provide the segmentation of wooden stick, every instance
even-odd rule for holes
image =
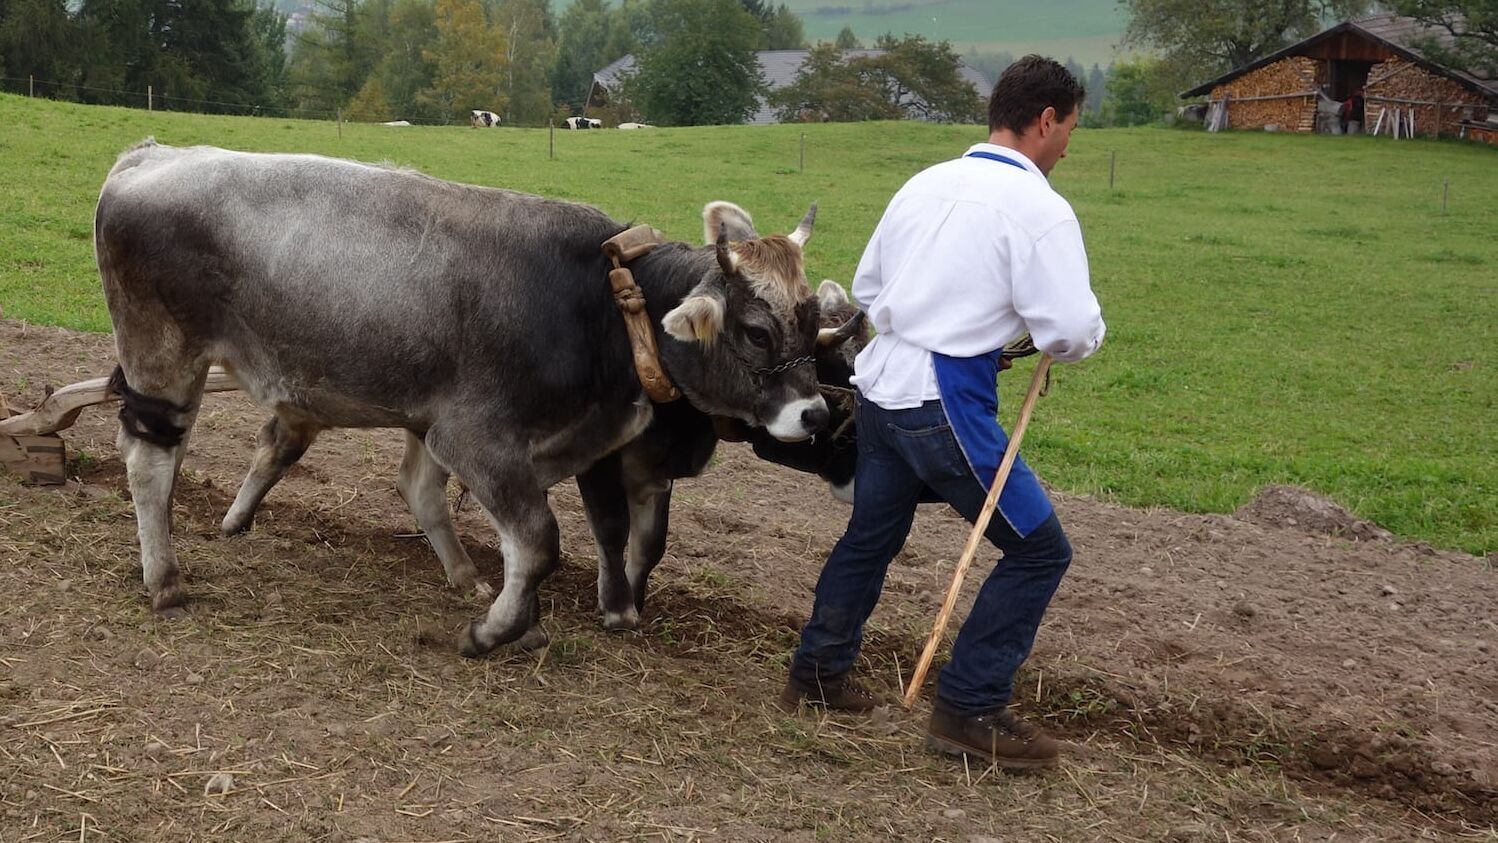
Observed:
[[[1051,355],[1043,354],[1037,366],[1028,392],[1020,409],[1016,425],[982,509],[976,520],[954,574],[944,602],[909,684],[904,699],[904,706],[908,709],[913,707],[959,596],[965,575],[974,558],[1018,454],[1019,448],[1037,399],[1046,381],[1046,374],[1052,362]]]

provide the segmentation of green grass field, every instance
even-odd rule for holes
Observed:
[[[1043,5],[1016,0],[878,0],[787,0],[787,5],[801,17],[808,40],[831,40],[847,25],[867,44],[886,31],[898,36],[911,32],[935,40],[950,40],[961,52],[1006,50],[1016,55],[1034,51],[1063,60],[1071,56],[1089,67],[1094,62],[1107,66],[1124,29],[1127,18],[1115,0],[1058,0]]]
[[[1498,151],[1459,143],[1138,129],[1079,131],[1052,181],[1077,209],[1089,244],[1094,282],[1110,327],[1107,345],[1093,361],[1058,370],[1053,395],[1043,400],[1026,444],[1027,457],[1055,487],[1137,505],[1163,505],[1190,511],[1231,511],[1266,483],[1293,482],[1324,493],[1400,534],[1479,553],[1498,550],[1498,237]],[[984,133],[975,127],[887,124],[701,128],[642,132],[556,133],[556,160],[548,160],[545,130],[345,126],[341,140],[333,124],[139,112],[0,96],[0,307],[7,317],[96,331],[110,329],[91,255],[91,212],[98,188],[118,151],[149,134],[172,144],[211,143],[245,150],[308,151],[414,167],[435,176],[592,202],[622,220],[648,221],[676,238],[700,238],[700,207],[710,199],[732,199],[752,211],[762,230],[787,230],[815,198],[822,206],[808,256],[808,275],[848,282],[864,243],[893,190],[919,168],[957,154]],[[1004,385],[1006,413],[1012,413],[1029,374],[1023,363]],[[1117,152],[1117,187],[1108,189],[1110,154]],[[801,132],[806,136],[806,171],[797,172]],[[1448,213],[1440,210],[1443,179],[1451,182]]]

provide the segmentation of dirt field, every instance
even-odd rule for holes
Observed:
[[[1022,678],[1022,708],[1069,741],[1067,763],[1050,775],[1008,776],[939,759],[921,747],[925,711],[882,710],[873,719],[784,715],[772,705],[821,563],[844,525],[847,511],[809,477],[760,463],[742,446],[724,446],[706,476],[678,484],[670,544],[640,633],[605,634],[595,611],[595,551],[570,482],[551,494],[563,530],[564,567],[543,589],[550,648],[474,662],[456,656],[453,635],[481,606],[447,588],[439,565],[394,491],[400,439],[389,432],[330,432],[270,496],[253,531],[229,540],[216,534],[265,415],[236,395],[208,396],[178,488],[175,531],[193,615],[172,623],[151,616],[136,566],[134,528],[109,410],[88,411],[68,434],[74,484],[64,492],[0,483],[0,841],[703,839],[764,840],[1311,840],[1498,839],[1498,605],[1493,562],[1400,541],[1294,490],[1271,490],[1236,517],[1141,511],[1058,495],[1077,555]],[[930,507],[893,569],[860,666],[865,681],[893,695],[916,656],[967,532],[956,515]],[[112,338],[0,322],[0,388],[15,404],[32,405],[44,389],[109,372]],[[470,503],[457,520],[477,564],[498,585],[494,535]]]

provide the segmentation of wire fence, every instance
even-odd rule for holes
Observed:
[[[63,101],[153,110],[310,120],[349,122],[339,110],[324,110],[304,108],[289,108],[166,95],[150,85],[146,91],[136,91],[25,77],[0,77],[0,91],[30,97],[40,97]],[[455,125],[459,121],[426,116],[408,116],[392,122],[436,126]]]

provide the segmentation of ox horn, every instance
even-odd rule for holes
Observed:
[[[810,239],[817,210],[817,203],[813,202],[798,226],[788,237],[794,243],[799,247],[804,248],[806,242]]]
[[[862,331],[867,315],[861,310],[857,312],[842,325],[837,328],[824,328],[819,331],[817,341],[817,347],[822,349],[838,347]]]
[[[720,267],[726,276],[733,277],[737,272],[737,259],[730,249],[726,223],[720,223],[715,246],[716,255]]]

